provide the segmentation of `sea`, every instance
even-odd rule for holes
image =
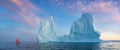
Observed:
[[[39,42],[41,43],[35,42],[22,42],[19,44],[14,43],[16,42],[1,42],[0,45],[0,50],[120,50],[120,41],[105,41],[107,42],[93,43],[88,43],[74,42]]]

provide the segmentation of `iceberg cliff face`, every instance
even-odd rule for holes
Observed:
[[[44,42],[53,41],[57,41],[58,40],[56,34],[55,30],[54,29],[53,20],[52,16],[49,20],[41,21],[40,23],[40,27],[39,32],[37,36],[37,40],[40,42]]]
[[[64,36],[60,39],[67,42],[98,42],[101,40],[99,38],[100,36],[98,32],[96,32],[93,26],[93,18],[91,14],[87,13],[83,13],[80,19],[77,20],[72,23],[72,27],[71,28],[70,33],[71,34],[67,35]],[[64,39],[63,40],[63,38],[64,38]]]

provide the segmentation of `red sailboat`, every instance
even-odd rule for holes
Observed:
[[[16,45],[18,45],[22,42],[20,42],[19,38],[16,38]]]

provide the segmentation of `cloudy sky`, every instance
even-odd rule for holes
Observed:
[[[36,36],[38,32],[41,19],[42,20],[46,20],[50,18],[50,16],[53,16],[55,23],[55,29],[57,33],[58,36],[61,36],[65,34],[69,34],[70,29],[71,25],[71,23],[79,18],[80,18],[81,14],[85,12],[89,12],[89,13],[93,14],[94,20],[94,24],[96,31],[102,32],[101,33],[101,39],[106,40],[120,40],[120,4],[120,0],[1,0],[0,3],[0,39],[1,39],[0,41],[13,41],[17,38],[19,38],[23,41],[36,41]]]

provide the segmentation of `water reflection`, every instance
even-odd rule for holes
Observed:
[[[44,43],[28,42],[22,42],[22,43],[18,45],[20,47],[16,47],[18,46],[14,43],[16,42],[6,42],[8,43],[3,42],[1,43],[0,44],[0,50],[120,50],[120,44],[119,46],[120,42],[108,42],[94,43],[86,43],[72,42],[55,42],[53,43],[54,42]]]
[[[68,42],[66,43],[39,43],[40,50],[101,50],[99,44],[100,43],[76,43]]]

